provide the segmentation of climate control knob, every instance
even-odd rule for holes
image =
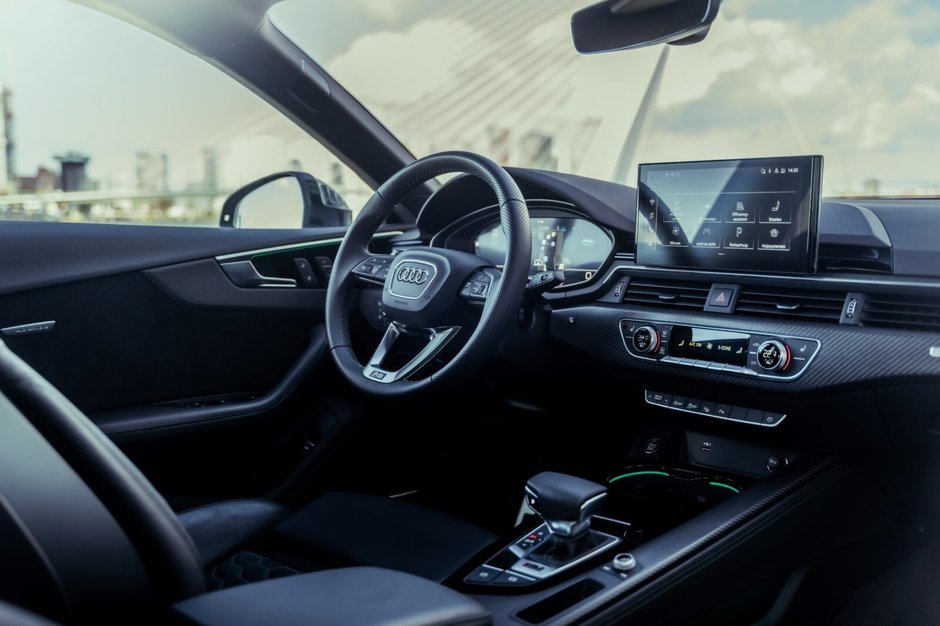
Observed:
[[[775,372],[784,372],[790,364],[791,358],[791,354],[788,346],[780,341],[774,340],[767,340],[760,345],[757,351],[757,361],[759,366],[766,371]]]
[[[632,339],[632,343],[635,350],[640,353],[655,353],[660,344],[660,336],[658,331],[654,328],[650,326],[641,326],[634,331]]]

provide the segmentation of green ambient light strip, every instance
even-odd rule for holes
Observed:
[[[640,476],[659,476],[670,477],[669,473],[661,471],[649,470],[641,470],[622,474],[609,479],[607,483],[613,483],[619,480],[631,477]],[[712,481],[708,483],[711,486],[727,489],[735,493],[740,493],[739,489],[731,485],[724,483]]]
[[[709,482],[708,484],[711,486],[719,487],[727,489],[735,493],[740,493],[740,490],[737,488],[727,484],[719,482]]]
[[[649,475],[662,476],[669,477],[670,474],[660,471],[646,470],[641,471],[637,471],[631,472],[616,476],[608,480],[608,484],[622,479],[636,476]]]

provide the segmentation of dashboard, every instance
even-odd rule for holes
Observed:
[[[652,164],[641,168],[638,188],[554,172],[507,168],[528,201],[533,231],[532,273],[551,269],[565,272],[565,284],[543,293],[544,334],[529,333],[533,346],[515,352],[520,356],[551,346],[559,361],[545,368],[590,368],[599,385],[643,385],[648,395],[635,398],[644,405],[791,432],[793,420],[810,425],[822,398],[832,398],[832,411],[852,414],[875,430],[880,406],[902,406],[906,419],[932,420],[940,388],[940,249],[933,233],[940,232],[940,199],[819,199],[822,158],[811,156],[689,164]],[[475,253],[499,266],[506,251],[491,190],[474,177],[457,177],[427,200],[411,242]],[[747,237],[744,247],[730,246],[740,227]]]

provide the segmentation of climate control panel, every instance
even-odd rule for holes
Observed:
[[[773,336],[761,333],[702,326],[690,326],[647,320],[622,319],[618,325],[626,351],[635,358],[735,375],[751,376],[784,381],[795,379],[804,373],[821,347],[820,341],[812,338],[785,336]]]

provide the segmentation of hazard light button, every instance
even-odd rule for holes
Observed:
[[[717,283],[712,285],[708,295],[704,309],[706,312],[731,313],[736,302],[740,286],[735,284],[719,284]]]
[[[711,306],[722,307],[726,307],[730,306],[734,294],[734,290],[729,288],[716,288],[711,291],[708,303]]]

